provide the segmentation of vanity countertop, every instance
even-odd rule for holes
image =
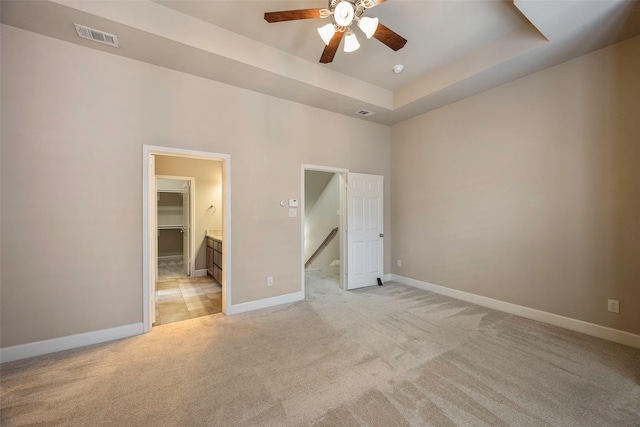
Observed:
[[[206,238],[210,238],[216,240],[220,242],[222,242],[222,235],[218,234],[214,234],[207,232],[206,231],[205,236]]]

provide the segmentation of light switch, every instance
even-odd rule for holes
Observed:
[[[293,208],[290,208],[289,211],[289,217],[297,217],[297,209]]]
[[[289,199],[289,207],[291,208],[298,207],[298,200],[296,199]]]

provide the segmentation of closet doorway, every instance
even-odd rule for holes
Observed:
[[[227,313],[230,305],[231,276],[230,271],[230,208],[229,197],[230,155],[144,145],[143,150],[143,300],[142,313],[145,333],[150,331],[153,324],[163,324],[213,313],[210,303],[217,304],[217,312]],[[215,277],[209,274],[208,241],[215,241],[219,252],[218,262],[220,271]],[[175,306],[172,320],[158,321],[156,307],[170,300]],[[174,271],[181,278],[162,277],[159,268],[159,263],[165,261],[173,265]],[[187,311],[178,317],[178,300],[183,301]],[[163,240],[161,233],[174,233],[167,234]],[[176,290],[169,288],[177,284]]]
[[[193,235],[195,221],[194,217],[195,211],[194,205],[195,199],[191,194],[195,187],[195,177],[187,177],[163,175],[156,174],[156,189],[157,235],[158,239],[157,246],[157,281],[187,277],[192,276],[195,261],[193,244],[196,240]]]

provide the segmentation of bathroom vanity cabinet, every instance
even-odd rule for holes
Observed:
[[[214,237],[207,235],[206,238],[207,242],[206,255],[206,265],[208,274],[214,278],[218,283],[222,284],[222,241]]]

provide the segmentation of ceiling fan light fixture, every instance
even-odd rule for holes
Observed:
[[[366,37],[370,39],[373,36],[377,29],[379,21],[378,18],[362,17],[358,22],[359,28],[365,33]]]
[[[333,23],[329,23],[317,29],[318,32],[325,45],[328,45],[335,34],[336,30],[334,25]]]
[[[345,37],[344,51],[348,53],[348,52],[352,52],[356,50],[360,47],[360,45],[355,35],[352,31],[349,30],[346,34]]]
[[[338,26],[348,27],[352,23],[354,16],[354,9],[353,4],[347,1],[342,1],[337,4],[334,10],[334,18]]]
[[[395,51],[403,48],[407,42],[407,40],[382,24],[377,18],[364,17],[364,14],[371,8],[385,2],[387,0],[328,0],[328,6],[324,8],[313,8],[290,10],[284,10],[264,13],[264,18],[268,23],[272,23],[321,18],[329,18],[330,25],[320,24],[316,28],[325,45],[319,63],[327,64],[332,62],[342,43],[344,52],[353,52],[360,48],[360,44],[354,32],[353,25],[357,24],[361,31],[369,38],[375,38],[389,48]]]

